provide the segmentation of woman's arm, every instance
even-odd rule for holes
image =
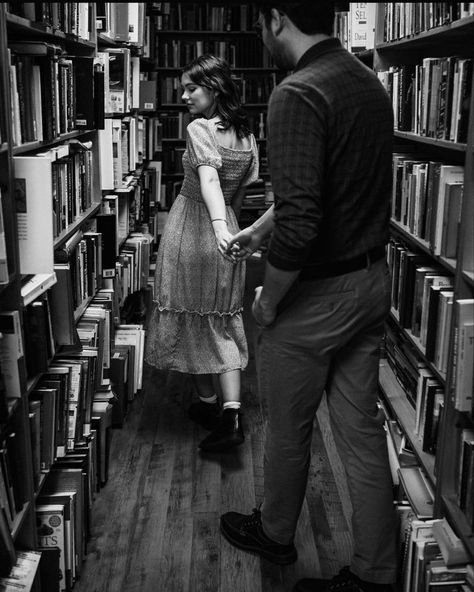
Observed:
[[[227,258],[226,251],[229,241],[232,236],[227,227],[225,203],[217,171],[214,167],[206,165],[202,165],[198,167],[198,172],[200,183],[201,194],[209,214],[215,235],[219,252]]]
[[[240,187],[238,188],[231,201],[231,206],[235,213],[237,219],[239,221],[242,204],[245,194],[245,187]]]

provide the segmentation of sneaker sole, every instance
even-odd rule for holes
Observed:
[[[296,550],[291,555],[285,556],[277,556],[264,550],[259,547],[255,547],[251,545],[244,545],[233,538],[225,529],[221,523],[220,530],[225,539],[234,546],[242,550],[247,551],[260,556],[277,565],[289,565],[295,563],[297,560],[297,554]]]

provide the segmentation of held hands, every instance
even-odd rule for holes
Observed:
[[[251,226],[242,230],[233,236],[229,242],[227,252],[234,262],[237,262],[248,259],[259,247],[262,241],[262,237],[257,234]]]
[[[225,258],[234,261],[227,252],[230,240],[232,239],[232,234],[228,231],[227,224],[225,220],[216,219],[212,221],[212,224],[214,232],[218,250]]]
[[[258,325],[265,327],[271,325],[274,321],[276,317],[277,313],[275,308],[267,307],[261,299],[262,286],[260,286],[255,289],[255,294],[254,301],[252,305],[252,313]]]

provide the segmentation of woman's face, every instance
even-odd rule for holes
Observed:
[[[182,99],[186,104],[191,114],[202,114],[204,117],[209,118],[213,116],[215,111],[215,96],[214,92],[206,87],[195,84],[187,74],[183,74],[181,78],[181,85],[183,89]]]

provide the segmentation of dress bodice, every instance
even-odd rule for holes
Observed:
[[[206,165],[213,166],[217,170],[225,202],[228,206],[240,185],[247,185],[257,180],[258,176],[258,150],[254,136],[250,135],[250,149],[235,149],[226,147],[219,144],[215,128],[215,122],[204,119],[197,119],[188,124],[186,148],[183,157],[184,180],[181,190],[182,196],[201,201],[202,199],[198,171],[199,165]]]

